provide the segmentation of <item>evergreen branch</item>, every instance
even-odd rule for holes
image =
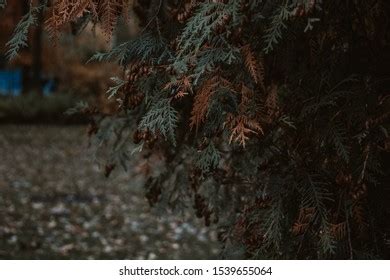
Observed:
[[[323,223],[327,223],[328,220],[326,208],[326,203],[333,200],[329,192],[326,187],[325,183],[319,180],[316,181],[315,178],[320,179],[318,175],[307,174],[305,182],[301,185],[302,197],[302,206],[307,208],[314,207],[316,210],[316,212]]]
[[[331,141],[336,149],[337,155],[341,157],[346,163],[348,163],[350,158],[348,149],[345,145],[346,139],[346,132],[339,126],[335,125],[335,126],[330,128],[330,133]]]
[[[111,79],[116,85],[111,87],[107,90],[108,98],[109,99],[117,95],[119,91],[126,83],[127,82],[117,77],[112,77]]]
[[[335,240],[331,235],[329,223],[328,213],[326,204],[333,201],[331,194],[326,187],[326,183],[321,181],[319,175],[307,174],[305,182],[301,186],[302,203],[302,207],[309,208],[313,207],[315,210],[314,222],[319,219],[319,226],[320,242],[321,248],[323,253],[328,254],[328,253],[333,254],[335,249]]]
[[[109,51],[104,53],[99,52],[95,54],[89,59],[87,63],[92,61],[96,61],[100,62],[105,61],[116,62],[123,66],[127,64],[130,61],[135,60],[143,62],[150,60],[157,56],[157,54],[162,53],[160,57],[155,60],[158,61],[164,58],[168,54],[165,52],[168,52],[166,43],[162,40],[155,36],[150,33],[146,33],[127,42],[121,44],[113,48]]]
[[[277,11],[273,17],[269,28],[266,31],[266,33],[263,38],[264,40],[265,45],[263,49],[266,54],[270,53],[279,42],[282,38],[282,31],[287,28],[286,22],[290,17],[292,12],[289,5],[288,4],[289,1],[285,1],[285,3],[279,7]]]
[[[211,38],[215,29],[218,24],[222,23],[223,18],[227,15],[226,11],[224,10],[225,4],[219,2],[213,3],[205,2],[207,3],[201,3],[197,11],[187,23],[185,27],[178,40],[178,44],[179,50],[178,59],[189,53],[197,53],[202,45],[209,39]]]
[[[210,142],[205,149],[204,149],[196,154],[195,163],[196,167],[200,169],[203,173],[207,173],[211,171],[213,169],[217,167],[221,158],[221,154],[220,153],[216,148],[213,142]]]
[[[166,98],[167,99],[162,99],[153,103],[148,111],[142,119],[138,127],[143,130],[148,130],[154,134],[158,132],[162,134],[166,140],[168,140],[172,142],[174,146],[176,146],[175,131],[177,126],[178,118],[178,114],[176,110],[172,107],[170,99]]]
[[[98,52],[91,57],[87,62],[88,63],[95,61],[100,62],[116,62],[122,65],[126,59],[127,52],[129,47],[129,42],[127,42],[119,45],[113,48],[109,51],[104,53],[100,52]]]
[[[280,250],[281,246],[283,227],[283,222],[285,218],[283,211],[283,201],[280,195],[273,201],[271,208],[267,211],[266,218],[265,222],[263,224],[265,231],[264,235],[266,247],[270,247],[271,246],[277,250]]]
[[[24,15],[17,25],[11,38],[7,43],[6,46],[8,49],[6,53],[7,60],[13,60],[18,54],[21,49],[28,46],[28,35],[30,27],[31,27],[37,24],[37,20],[38,14],[44,8],[46,4],[34,7],[30,7],[29,12],[25,15]]]

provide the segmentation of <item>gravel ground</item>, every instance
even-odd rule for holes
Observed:
[[[0,126],[0,259],[194,259],[208,259],[217,258],[218,248],[214,230],[204,226],[189,213],[184,219],[171,214],[158,217],[151,210],[144,198],[142,189],[131,174],[118,169],[107,179],[103,176],[102,171],[91,159],[91,155],[87,151],[87,141],[84,127],[36,126]]]

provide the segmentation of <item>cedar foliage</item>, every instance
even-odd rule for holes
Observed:
[[[124,131],[134,131],[134,142],[138,145],[136,149],[147,157],[156,154],[166,162],[165,167],[158,172],[150,173],[145,188],[150,205],[159,205],[162,209],[192,206],[197,216],[207,224],[216,223],[222,245],[221,257],[228,258],[338,259],[389,258],[389,172],[387,162],[389,155],[389,84],[388,68],[390,60],[389,3],[385,0],[350,1],[292,0],[163,0],[157,1],[60,0],[48,2],[46,26],[54,37],[65,25],[85,17],[103,27],[109,39],[120,16],[127,16],[128,9],[134,9],[143,28],[139,35],[105,53],[95,54],[93,60],[118,62],[124,67],[123,77],[114,79],[118,84],[109,91],[120,101],[116,115],[103,117],[100,123],[93,122],[92,134],[108,144],[113,139],[113,154],[110,158],[110,166],[118,162],[124,165],[131,154],[126,145],[129,139]],[[30,24],[29,16],[23,19],[9,45],[11,54],[24,44],[25,24]],[[83,107],[83,113],[91,113],[90,109]],[[14,42],[19,35],[21,43]]]

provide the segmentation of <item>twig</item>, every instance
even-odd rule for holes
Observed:
[[[351,231],[350,227],[348,214],[346,204],[344,205],[345,207],[346,223],[347,227],[348,237],[348,244],[350,256],[351,261],[353,258],[353,250],[351,238]]]
[[[146,25],[141,31],[140,34],[144,33],[144,32],[150,25],[158,16],[158,15],[160,12],[162,6],[162,2],[164,1],[160,0],[159,1],[159,5],[156,13],[155,14],[149,21]]]

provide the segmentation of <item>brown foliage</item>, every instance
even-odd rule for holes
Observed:
[[[99,21],[102,28],[108,39],[110,39],[114,28],[120,15],[125,14],[126,17],[130,1],[128,0],[58,0],[53,2],[51,10],[45,24],[49,33],[54,39],[58,37],[58,32],[68,23],[75,21],[86,13],[91,13],[95,21]]]
[[[300,235],[305,233],[309,227],[309,225],[312,220],[314,216],[315,210],[314,208],[301,208],[299,212],[299,215],[297,220],[294,224],[292,230],[293,234],[298,235]]]
[[[244,58],[245,65],[248,71],[256,84],[260,85],[263,89],[265,88],[264,83],[264,65],[262,59],[257,59],[249,44],[247,44],[241,48],[241,52]]]
[[[234,142],[238,142],[241,146],[245,147],[246,142],[251,134],[260,134],[258,133],[265,134],[260,124],[256,119],[243,115],[238,115],[236,116],[232,114],[228,114],[225,124],[231,131],[231,135],[229,141],[230,143]]]
[[[193,128],[195,127],[198,131],[199,126],[204,122],[207,114],[209,101],[211,97],[215,91],[219,83],[219,77],[215,75],[209,79],[204,82],[196,94],[190,120],[190,127]]]

